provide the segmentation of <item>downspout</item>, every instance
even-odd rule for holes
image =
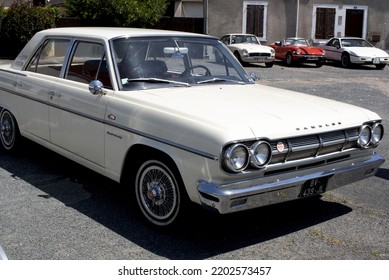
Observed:
[[[296,21],[296,30],[295,37],[298,37],[299,29],[299,0],[297,0],[297,6]]]
[[[208,0],[203,0],[203,12],[204,28],[203,30],[204,34],[208,34]]]

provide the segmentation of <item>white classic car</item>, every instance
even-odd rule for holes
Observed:
[[[326,51],[326,56],[327,60],[339,61],[343,67],[350,67],[354,64],[368,64],[375,65],[377,69],[383,69],[389,62],[389,54],[382,50],[375,47],[368,42],[364,39],[360,38],[348,37],[342,38],[333,38],[329,40],[327,44],[326,44],[321,47]]]
[[[266,67],[272,67],[275,59],[275,50],[271,47],[262,45],[258,39],[255,35],[247,34],[227,34],[222,36],[221,40],[231,51],[239,61],[243,65],[247,63],[265,63]]]
[[[385,159],[374,152],[383,137],[383,126],[377,114],[358,107],[308,95],[256,84],[247,74],[228,49],[216,38],[204,35],[167,31],[119,28],[61,28],[38,32],[19,54],[12,64],[0,67],[0,108],[1,144],[5,150],[16,149],[24,137],[36,142],[122,184],[133,192],[143,215],[153,224],[163,226],[172,224],[185,215],[188,203],[193,202],[223,214],[316,195],[353,182],[373,176]]]

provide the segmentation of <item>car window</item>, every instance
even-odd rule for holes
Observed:
[[[256,44],[260,44],[260,43],[255,36],[251,35],[233,35],[232,38],[232,44],[238,44],[247,43]]]
[[[295,41],[295,45],[298,46],[309,46],[308,40],[307,42],[305,39],[296,39]]]
[[[43,74],[56,77],[60,77],[61,72],[66,54],[70,41],[65,39],[49,39],[45,40],[33,57],[31,61],[26,70],[29,71]]]
[[[342,46],[345,47],[372,47],[372,45],[368,42],[366,40],[360,39],[342,39]]]
[[[104,47],[102,44],[91,42],[81,42],[76,43],[74,52],[73,52],[68,70],[65,76],[66,79],[88,84],[94,80],[100,80],[107,89],[112,87],[107,66],[105,52]]]
[[[327,44],[329,46],[340,48],[340,44],[339,39],[334,39],[330,40]]]
[[[229,45],[230,41],[229,43],[230,36],[224,36],[224,38],[223,36],[221,40],[224,44]]]

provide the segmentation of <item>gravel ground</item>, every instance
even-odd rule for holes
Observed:
[[[389,165],[386,161],[375,177],[327,193],[319,200],[298,201],[225,216],[214,215],[200,208],[189,216],[185,227],[172,230],[157,229],[146,224],[132,206],[128,206],[123,192],[117,184],[32,143],[27,143],[24,153],[10,154],[0,150],[0,243],[10,259],[235,259],[338,259],[389,260]],[[389,89],[387,85],[389,69],[375,70],[372,66],[345,70],[332,63],[319,68],[307,66],[289,68],[278,63],[272,68],[265,68],[260,65],[246,67],[247,72],[255,71],[261,78],[260,84],[295,90],[346,102],[371,109],[381,114],[388,132],[389,114]],[[388,159],[389,135],[377,150]]]

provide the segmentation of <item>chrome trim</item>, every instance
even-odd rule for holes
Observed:
[[[226,167],[231,171],[234,172],[238,172],[244,170],[248,165],[250,161],[250,153],[248,147],[240,143],[238,143],[230,146],[226,149],[225,150],[223,154],[223,162]],[[231,165],[230,158],[231,160],[231,155],[236,148],[238,148],[239,147],[243,147],[246,153],[245,159],[245,163],[239,168],[235,168],[232,163]]]
[[[299,170],[297,169],[307,168],[307,165],[322,165],[331,162],[343,160],[347,158],[354,158],[360,156],[363,151],[370,153],[372,149],[378,146],[371,143],[365,148],[360,148],[357,142],[362,125],[359,126],[313,134],[271,140],[267,139],[248,139],[235,142],[233,144],[244,144],[250,151],[255,143],[259,141],[264,141],[270,144],[272,151],[272,156],[269,162],[264,166],[256,166],[252,164],[240,172],[245,174],[255,172],[261,174],[260,170],[264,168],[266,177],[270,173],[284,169],[289,172],[292,169]],[[277,143],[283,142],[286,146],[282,151],[277,150]],[[370,122],[364,125],[370,127],[375,123],[380,123],[380,120]],[[224,146],[223,152],[227,148],[229,144]],[[228,170],[225,168],[223,171],[228,174]],[[226,167],[222,165],[221,168]]]
[[[364,149],[368,148],[371,141],[372,133],[372,128],[368,125],[364,125],[360,128],[359,133],[359,134],[357,142],[359,147]],[[367,128],[369,129],[369,140],[366,144],[362,144],[361,141],[362,133],[366,127]]]
[[[251,151],[250,164],[255,167],[258,168],[263,168],[270,162],[272,155],[272,149],[269,143],[265,141],[262,141],[260,140],[251,145],[250,149],[249,150]],[[263,145],[263,144],[267,146],[268,150],[268,155],[267,153],[266,160],[261,164],[260,165],[257,161],[257,158],[255,152],[258,146]]]
[[[121,125],[106,119],[97,118],[91,115],[78,111],[67,108],[54,104],[50,102],[31,97],[21,93],[15,92],[0,88],[1,89],[17,96],[31,100],[60,110],[92,120],[97,122],[117,128],[143,137],[165,144],[188,152],[194,154],[205,157],[209,159],[217,161],[219,157],[215,155],[175,142],[156,136],[134,129],[127,127]]]
[[[0,68],[0,71],[16,75],[24,77],[28,76],[25,74],[20,72],[20,70],[13,70]]]
[[[222,214],[235,212],[298,199],[303,184],[309,180],[320,178],[327,178],[328,180],[326,188],[322,190],[323,192],[331,190],[375,175],[378,169],[386,160],[380,155],[376,154],[371,154],[370,156],[356,159],[351,159],[318,167],[291,173],[278,174],[274,176],[258,178],[232,183],[221,184],[210,182],[200,181],[198,185],[199,198],[203,206],[217,211]]]
[[[372,127],[371,129],[372,133],[371,140],[371,144],[375,146],[378,146],[381,142],[383,138],[384,134],[384,126],[380,123],[375,123]],[[375,129],[379,126],[380,126],[382,131],[381,136],[380,134],[380,138],[377,142],[373,141],[374,137],[373,137]]]
[[[192,148],[163,138],[146,133],[117,124],[110,121],[104,120],[103,123],[120,129],[149,139],[168,145],[200,156],[203,156],[209,159],[217,161],[219,158],[216,156],[209,153]]]

